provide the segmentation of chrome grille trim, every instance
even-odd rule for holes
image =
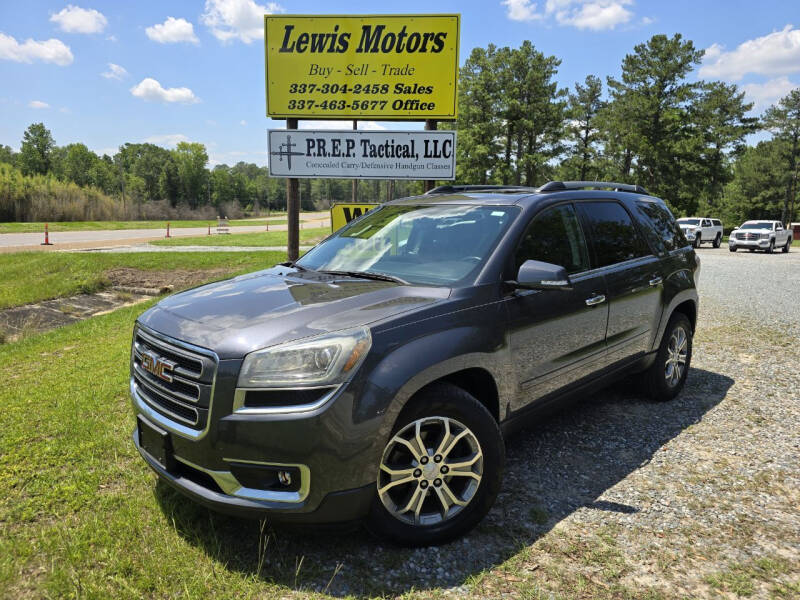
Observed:
[[[197,439],[203,437],[208,430],[212,402],[219,359],[212,351],[179,341],[137,325],[134,330],[131,357],[130,387],[135,407],[166,429],[182,436]],[[161,378],[141,367],[143,352],[149,352],[179,364],[171,371],[172,381]]]

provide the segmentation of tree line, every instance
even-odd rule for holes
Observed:
[[[655,35],[623,58],[620,78],[606,77],[605,86],[599,76],[589,75],[572,90],[559,88],[555,79],[561,61],[556,56],[546,56],[527,41],[518,48],[474,48],[461,70],[458,125],[457,172],[459,180],[474,183],[539,186],[548,180],[600,180],[639,184],[666,201],[678,215],[698,214],[720,216],[731,224],[750,218],[770,218],[793,222],[796,211],[798,159],[800,155],[800,88],[794,90],[759,117],[749,116],[753,106],[735,84],[690,80],[704,53],[678,33],[673,36]],[[746,145],[747,136],[765,130],[772,137],[752,147]]]
[[[800,87],[758,116],[751,116],[752,106],[736,85],[691,78],[704,53],[679,34],[654,36],[622,59],[620,78],[589,75],[571,91],[558,86],[556,79],[561,60],[538,51],[528,40],[518,48],[492,46],[473,49],[459,74],[459,119],[450,125],[458,129],[457,183],[538,186],[549,180],[604,180],[639,184],[666,200],[677,215],[706,214],[723,218],[729,225],[750,218],[779,218],[785,222],[795,221],[800,140]],[[33,215],[27,209],[36,191],[38,217],[47,216],[46,195],[56,188],[73,197],[58,185],[69,183],[88,190],[119,215],[138,217],[258,214],[286,207],[285,179],[270,178],[268,168],[245,162],[208,168],[208,151],[201,143],[181,142],[172,150],[148,143],[124,143],[113,156],[96,154],[80,143],[58,146],[44,123],[33,123],[25,132],[18,153],[0,144],[0,162],[11,166],[0,172],[0,219],[30,219]],[[305,179],[299,183],[303,210],[326,209],[331,203],[352,199],[351,180]],[[363,181],[357,182],[359,201],[379,201],[421,193],[421,181]],[[747,137],[762,130],[766,139],[748,147]]]

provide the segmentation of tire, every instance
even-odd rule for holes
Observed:
[[[713,242],[713,247],[718,249],[721,245],[721,241],[722,237],[720,233],[718,233],[714,241]]]
[[[384,449],[377,475],[377,488],[365,526],[373,533],[401,545],[424,546],[443,544],[465,534],[481,521],[491,508],[501,487],[505,453],[504,441],[496,420],[482,404],[466,391],[447,383],[436,383],[424,389],[403,409]],[[426,454],[422,454],[416,441],[417,423]],[[448,447],[445,438],[448,431],[450,440],[462,434],[455,446]],[[456,476],[450,465],[461,463]],[[394,483],[406,479],[411,480],[403,484]],[[421,503],[414,501],[422,495]]]
[[[772,254],[774,251],[775,246],[775,242],[774,239],[771,239],[768,248],[764,251],[768,254]]]
[[[701,241],[701,236],[699,233],[695,238],[693,246],[695,247],[693,248],[699,248],[702,242]]]
[[[732,252],[736,252],[738,248],[735,246],[729,246],[729,251]]]
[[[782,247],[782,252],[784,253],[788,253],[792,244],[792,239],[790,236],[787,240],[786,244]]]
[[[654,401],[669,401],[676,397],[684,387],[691,363],[693,334],[691,324],[685,314],[676,312],[671,317],[666,328],[654,362],[649,369],[642,374],[645,393]],[[681,339],[680,330],[684,336],[684,343],[681,347]],[[682,364],[675,361],[682,359]]]
[[[755,252],[755,248],[750,248],[748,249],[750,253],[751,253]]]

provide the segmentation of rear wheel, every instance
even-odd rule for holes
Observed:
[[[404,545],[423,546],[445,543],[468,532],[485,516],[493,504],[500,488],[505,457],[504,443],[497,422],[484,406],[464,390],[450,384],[440,383],[424,389],[401,414],[382,455],[377,478],[377,490],[367,522],[367,528],[380,536]]]
[[[721,245],[721,241],[722,237],[720,233],[718,233],[713,243],[713,247],[718,249]]]
[[[792,243],[792,238],[788,238],[786,244],[782,247],[782,251],[783,253],[787,253],[790,251],[790,247]]]
[[[685,383],[691,363],[693,333],[690,321],[683,313],[674,313],[667,325],[655,361],[651,367],[642,375],[646,393],[655,401],[665,401],[673,399],[682,389]]]

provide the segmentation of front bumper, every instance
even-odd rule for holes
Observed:
[[[315,509],[308,511],[303,511],[304,506],[298,505],[288,508],[286,503],[251,499],[229,495],[210,488],[207,482],[197,475],[203,472],[195,466],[190,467],[177,457],[180,466],[172,472],[167,471],[140,446],[138,429],[133,432],[134,445],[148,465],[155,471],[161,480],[192,500],[215,511],[239,517],[252,518],[262,518],[267,516],[281,522],[308,523],[334,523],[354,521],[363,517],[368,511],[375,494],[374,483],[357,488],[326,494]]]
[[[135,415],[166,433],[169,440],[171,462],[161,464],[142,447],[138,427],[133,434],[134,443],[144,459],[163,481],[195,501],[218,511],[240,516],[266,517],[281,521],[318,523],[352,521],[365,515],[375,494],[375,480],[380,448],[378,429],[382,420],[375,418],[355,423],[353,404],[359,385],[342,386],[329,401],[313,410],[301,413],[269,414],[236,413],[233,409],[235,386],[240,361],[219,361],[207,428],[201,432],[192,432],[155,410],[137,392],[135,381],[131,378],[130,393]],[[234,468],[243,464],[270,467],[285,465],[301,475],[299,485],[288,491],[277,490],[272,486],[265,489],[238,480]]]
[[[729,242],[729,247],[744,248],[767,249],[770,244],[770,239],[747,240],[743,240],[730,238],[728,244]]]

